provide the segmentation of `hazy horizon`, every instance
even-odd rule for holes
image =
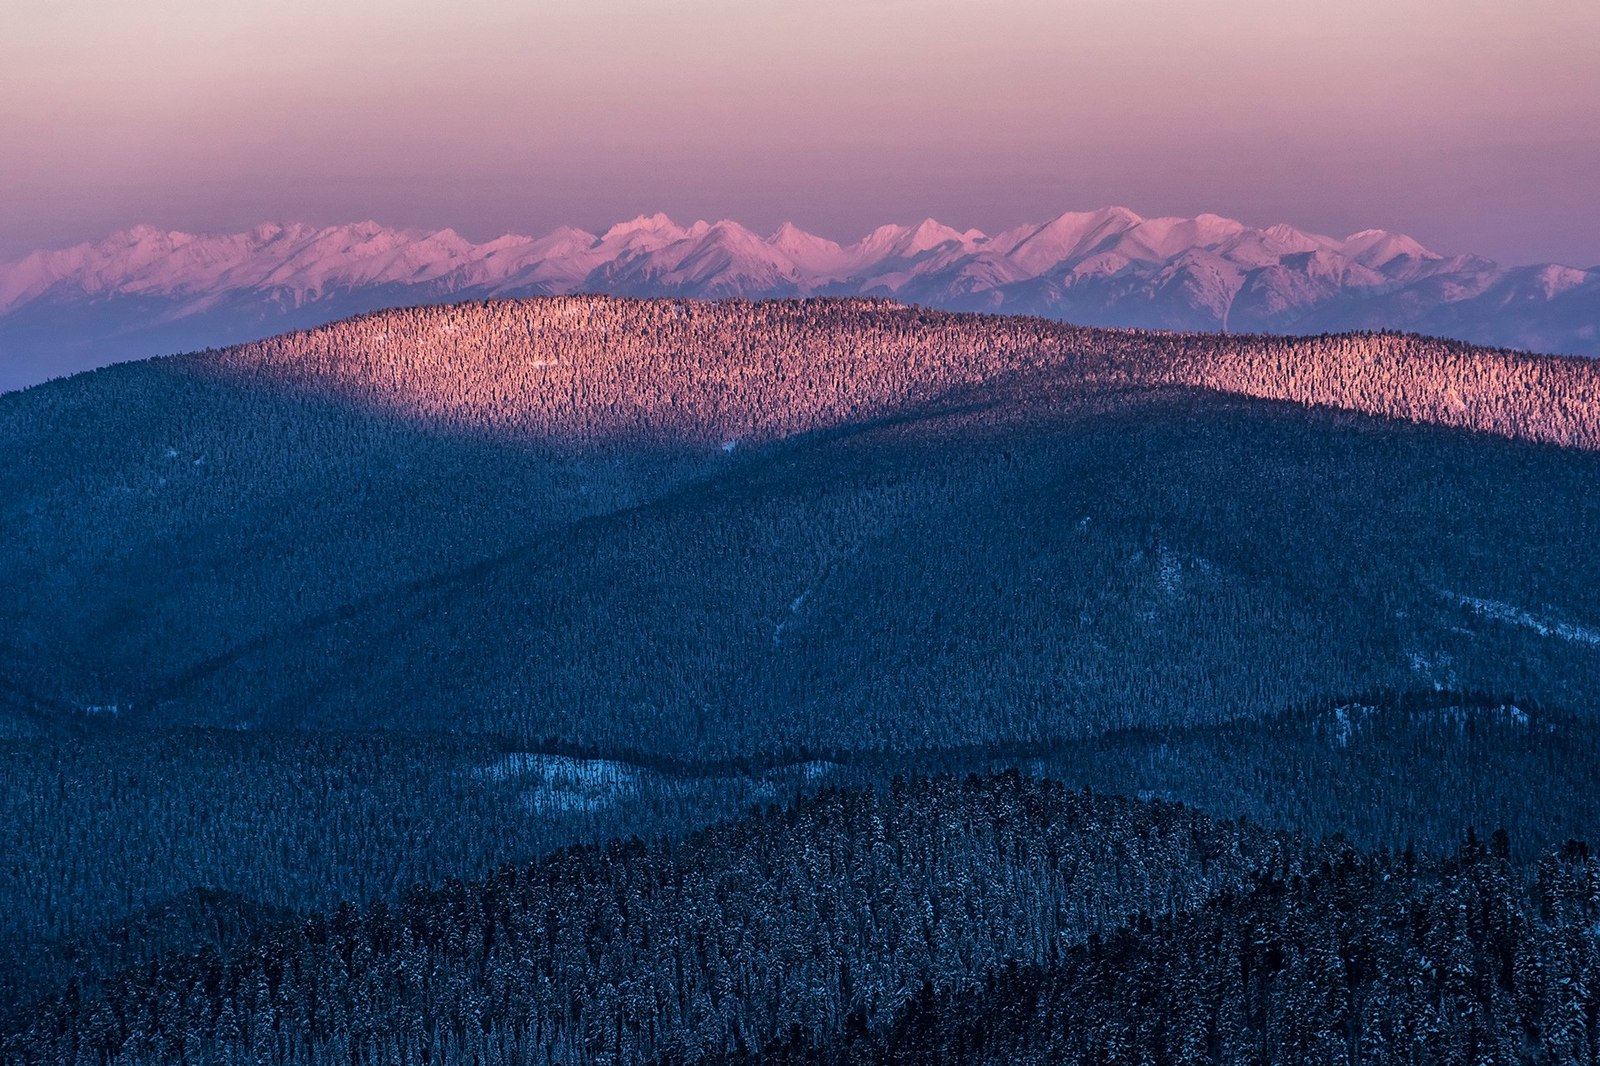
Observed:
[[[1570,0],[1533,0],[1508,17],[1500,4],[1361,0],[1346,4],[1212,0],[1189,3],[900,0],[779,4],[758,0],[615,0],[584,6],[468,0],[449,9],[415,0],[318,5],[305,0],[208,5],[196,0],[139,0],[110,9],[86,0],[64,0],[0,13],[0,217],[0,259],[98,237],[139,222],[194,231],[235,231],[268,219],[326,224],[372,218],[397,227],[454,228],[473,240],[570,224],[593,228],[658,209],[682,222],[729,217],[764,232],[784,220],[844,242],[883,222],[935,219],[988,232],[1117,203],[1147,216],[1220,213],[1258,226],[1281,222],[1338,236],[1371,226],[1405,232],[1442,253],[1477,252],[1510,263],[1600,264],[1600,213],[1592,209],[1600,157],[1600,79],[1591,56],[1600,36],[1600,5]]]

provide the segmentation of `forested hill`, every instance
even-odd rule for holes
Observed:
[[[1600,540],[1600,366],[1382,334],[1283,339],[1080,330],[1040,320],[936,313],[873,300],[696,303],[574,296],[386,312],[238,348],[111,368],[0,398],[0,508],[9,535],[0,547],[0,687],[14,734],[91,716],[162,725],[436,729],[503,736],[520,745],[705,760],[1049,741],[1119,728],[1262,716],[1311,699],[1430,685],[1507,693],[1583,712],[1600,694],[1600,555],[1575,549]]]
[[[339,908],[224,951],[174,952],[99,984],[80,983],[18,1015],[0,1050],[6,1063],[316,1063],[813,1064],[1196,1062],[1593,1063],[1600,1034],[1600,957],[1592,930],[1600,916],[1600,865],[1575,841],[1523,872],[1507,860],[1513,846],[1503,833],[1474,835],[1442,861],[1332,842],[1312,847],[1177,806],[1094,796],[1010,774],[901,783],[876,791],[832,790],[659,847],[630,842],[574,849],[473,882],[412,891],[394,905]]]
[[[1505,862],[1508,841],[1498,834],[1488,843],[1472,838],[1447,862],[1419,864],[1413,856],[1343,850],[1306,875],[1261,877],[1246,893],[1224,892],[1192,913],[1142,917],[1111,936],[1095,937],[1046,964],[1010,963],[996,969],[981,988],[945,988],[930,981],[883,1031],[841,1026],[818,1045],[813,1034],[799,1033],[735,1061],[776,1066],[887,1066],[1145,1062],[1154,1064],[1295,1062],[1576,1064],[1600,1062],[1600,956],[1594,935],[1600,868],[1585,846],[1574,842],[1542,861],[1534,878],[1525,881]]]
[[[1014,775],[927,780],[870,791],[828,790],[791,806],[727,823],[667,847],[625,842],[565,851],[530,865],[502,868],[482,881],[416,889],[392,906],[342,907],[232,955],[175,953],[96,988],[78,984],[19,1020],[3,1047],[5,1061],[20,1063],[373,1063],[536,1062],[635,1064],[764,1046],[793,1031],[824,1033],[848,1018],[881,1025],[924,983],[965,985],[1008,958],[1045,962],[1098,930],[1108,931],[1137,915],[1192,909],[1221,889],[1242,890],[1257,870],[1294,871],[1299,853],[1286,840],[1176,806],[1085,795]]]
[[[1526,355],[1403,334],[1367,333],[1295,338],[1083,329],[1041,319],[945,313],[878,300],[730,301],[635,300],[592,296],[498,301],[386,311],[180,360],[180,368],[239,382],[295,387],[312,396],[343,398],[429,426],[555,442],[752,442],[881,417],[1005,375],[1045,372],[1094,386],[1188,385],[1588,448],[1600,447],[1600,365],[1593,360]]]

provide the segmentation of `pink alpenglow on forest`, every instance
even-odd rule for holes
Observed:
[[[239,231],[266,217],[329,223],[372,216],[406,228],[458,227],[472,241],[572,223],[594,231],[612,219],[660,209],[682,218],[732,216],[765,233],[787,218],[841,243],[887,218],[944,217],[994,233],[1076,204],[1126,203],[1142,214],[1287,219],[1316,232],[1345,233],[1372,226],[1414,234],[1427,247],[1473,251],[1506,263],[1600,264],[1600,213],[1593,208],[1600,163],[1600,6],[1588,0],[1532,0],[1517,5],[1416,0],[1193,0],[1181,4],[1100,0],[811,0],[797,5],[745,0],[598,0],[594,3],[254,0],[218,4],[194,0],[53,0],[0,10],[0,260],[89,239],[143,220],[183,231]]]

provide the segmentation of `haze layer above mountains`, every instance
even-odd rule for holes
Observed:
[[[842,245],[786,224],[765,238],[730,220],[682,227],[660,214],[617,224],[599,235],[567,226],[541,238],[508,235],[478,245],[447,229],[433,233],[396,230],[371,222],[329,227],[266,224],[232,235],[194,235],[138,226],[95,243],[36,253],[0,267],[0,389],[19,387],[107,362],[232,343],[383,307],[504,296],[594,292],[710,298],[872,294],[945,309],[1029,313],[1091,325],[1242,332],[1309,333],[1378,328],[1408,330],[1493,345],[1569,354],[1600,355],[1600,270],[1551,265],[1507,267],[1474,255],[1439,256],[1405,235],[1370,229],[1339,240],[1277,224],[1260,230],[1221,216],[1146,219],[1115,206],[987,235],[926,220],[914,226],[883,225],[852,245]]]

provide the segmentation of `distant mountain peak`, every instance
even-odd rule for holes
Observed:
[[[627,237],[637,233],[668,234],[679,234],[685,232],[665,213],[658,212],[649,216],[641,214],[630,220],[614,224],[602,234],[602,241],[611,241]]]
[[[785,221],[778,226],[769,237],[770,242],[777,243],[792,240],[820,240],[790,221]]]
[[[1379,266],[1400,257],[1409,257],[1417,259],[1439,259],[1444,258],[1408,236],[1379,229],[1366,229],[1350,235],[1342,243],[1345,254],[1369,265]]]

